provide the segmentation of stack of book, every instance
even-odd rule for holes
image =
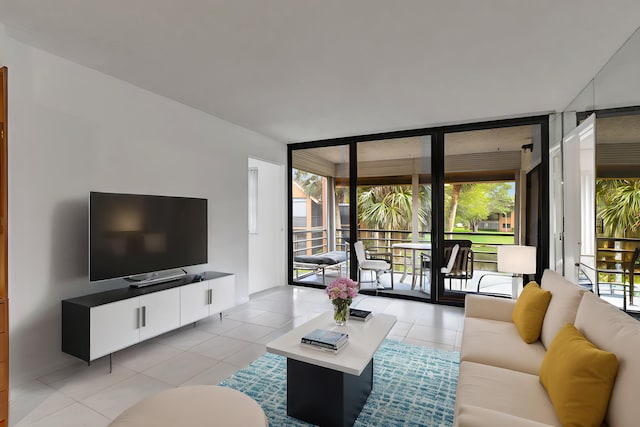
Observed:
[[[371,311],[363,310],[352,308],[350,308],[349,320],[350,319],[366,322],[372,317],[372,313]]]
[[[315,349],[336,353],[340,352],[345,347],[348,342],[348,335],[344,333],[326,330],[316,329],[301,338],[301,344]]]

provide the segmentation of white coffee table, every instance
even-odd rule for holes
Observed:
[[[342,328],[335,325],[332,312],[326,312],[269,343],[266,351],[287,357],[287,414],[291,416],[316,425],[325,426],[351,426],[355,422],[373,387],[373,356],[395,323],[395,316],[377,313],[367,322],[351,320]],[[338,355],[305,347],[300,344],[301,337],[316,329],[322,329],[343,332],[349,334],[349,343]]]

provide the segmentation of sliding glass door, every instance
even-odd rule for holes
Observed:
[[[440,298],[446,300],[460,300],[469,292],[513,296],[511,275],[497,271],[497,248],[502,245],[526,244],[524,237],[526,214],[526,173],[539,165],[541,145],[539,125],[523,125],[444,133],[444,199],[441,206],[443,218],[442,240],[440,251],[439,279],[437,292]]]
[[[291,152],[290,200],[291,254],[290,277],[294,283],[311,285],[324,286],[339,277],[349,277],[350,246],[351,242],[349,227],[349,145],[332,146],[297,150]]]
[[[548,265],[548,203],[545,199],[548,179],[548,119],[545,116],[393,133],[290,145],[290,283],[322,287],[337,277],[348,276],[361,282],[361,292],[412,298],[436,302],[461,303],[466,293],[473,292],[513,296],[511,276],[497,270],[497,247],[501,245],[526,244],[537,248],[538,273]],[[376,260],[381,268],[363,268],[353,248],[359,240],[363,246],[362,260]]]
[[[378,278],[361,275],[361,288],[374,290],[378,293],[411,295],[416,298],[429,299],[431,295],[431,277],[430,260],[432,219],[431,214],[432,197],[431,186],[431,135],[422,135],[357,143],[357,195],[358,239],[362,241],[369,257],[386,261],[391,271]]]

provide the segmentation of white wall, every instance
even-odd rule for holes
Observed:
[[[203,197],[209,199],[209,264],[203,268],[236,273],[238,303],[248,300],[247,187],[247,157],[254,156],[279,163],[286,164],[286,146],[265,137],[108,76],[21,43],[0,31],[0,64],[9,66],[9,274],[11,385],[39,376],[75,360],[61,352],[60,300],[119,286],[114,282],[90,285],[87,276],[87,200],[89,190]]]

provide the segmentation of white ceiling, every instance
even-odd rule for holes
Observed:
[[[451,133],[447,133],[445,137],[445,156],[457,155],[513,151],[520,152],[523,145],[532,143],[532,125],[519,126]],[[371,162],[402,159],[418,159],[431,156],[431,140],[429,136],[417,136],[391,139],[383,139],[358,143],[358,162]],[[341,145],[335,146],[311,148],[304,150],[307,154],[334,164],[347,163],[349,158],[348,146]]]
[[[640,1],[634,0],[255,0],[0,0],[0,20],[12,37],[284,142],[295,142],[523,115],[564,109],[640,24]]]

